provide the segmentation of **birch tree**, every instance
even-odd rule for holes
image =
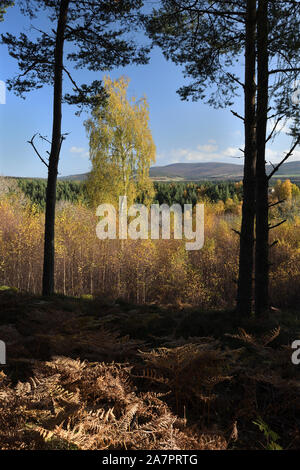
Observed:
[[[149,176],[149,168],[155,161],[155,146],[149,125],[149,109],[145,96],[138,100],[134,97],[130,98],[127,95],[129,79],[122,77],[118,80],[113,80],[107,76],[104,80],[104,88],[107,95],[107,100],[105,106],[96,106],[92,112],[92,116],[86,123],[86,128],[89,136],[90,146],[90,157],[92,166],[87,185],[90,198],[94,206],[103,203],[112,203],[118,206],[119,196],[127,196],[129,205],[138,200],[147,204],[151,201],[154,195],[154,188]]]

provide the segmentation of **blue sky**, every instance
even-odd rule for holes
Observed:
[[[176,162],[190,162],[213,161],[233,163],[243,163],[243,159],[234,158],[242,155],[238,148],[243,146],[243,123],[231,114],[230,109],[216,110],[203,103],[181,101],[176,91],[181,86],[186,83],[181,69],[165,59],[159,49],[153,49],[149,65],[143,66],[131,66],[109,72],[111,77],[117,78],[124,74],[130,78],[129,94],[138,97],[146,95],[150,109],[150,125],[157,150],[156,165],[163,165]],[[33,91],[23,100],[12,93],[7,93],[5,106],[0,104],[0,175],[46,177],[46,168],[40,161],[27,141],[37,132],[50,138],[51,134],[52,112],[52,89],[47,86],[40,90]],[[75,116],[76,107],[63,105],[63,132],[70,133],[63,144],[59,168],[60,176],[87,172],[90,168],[88,142],[83,123],[88,115]],[[17,8],[12,8],[7,13],[4,23],[0,23],[1,32],[18,33],[28,27],[29,22],[20,15]],[[17,73],[17,62],[8,55],[7,46],[0,46],[0,80],[4,81]],[[267,150],[267,159],[276,162],[280,161],[284,151],[289,149],[289,138],[283,132]],[[82,71],[75,71],[74,76],[78,82],[87,83],[94,79],[101,79],[105,74]],[[243,114],[243,100],[239,98],[233,108],[238,113]],[[292,160],[300,160],[300,151],[296,151]],[[64,78],[65,91],[70,85],[67,77]],[[40,150],[45,153],[47,148],[41,141]],[[40,26],[38,18],[32,24]]]

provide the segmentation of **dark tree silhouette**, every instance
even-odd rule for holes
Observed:
[[[244,107],[245,111],[244,118],[245,140],[243,191],[242,221],[241,225],[240,240],[239,271],[237,297],[237,314],[249,316],[252,310],[253,284],[254,227],[255,217],[255,187],[256,165],[256,83],[255,79],[256,69],[256,50],[255,46],[256,40],[256,0],[247,0],[246,5],[245,44],[245,73],[244,96]]]
[[[293,104],[292,99],[293,86],[297,81],[300,72],[299,63],[299,51],[300,46],[299,35],[294,33],[300,29],[300,2],[288,1],[258,0],[257,15],[257,154],[256,181],[256,234],[255,267],[255,311],[257,316],[267,316],[269,309],[269,231],[273,228],[269,224],[269,212],[268,189],[270,177],[280,168],[281,164],[289,158],[300,141],[299,136],[299,108]],[[266,166],[266,144],[275,136],[277,127],[281,121],[288,118],[293,120],[290,131],[293,140],[291,148],[280,164],[275,166],[271,174],[267,175]],[[276,120],[269,136],[267,136],[267,124],[271,116]]]

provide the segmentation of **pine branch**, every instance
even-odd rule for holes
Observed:
[[[296,68],[282,69],[278,68],[278,69],[271,70],[269,71],[269,75],[275,74],[278,73],[285,73],[296,72],[300,72],[300,68],[298,67],[294,67]]]
[[[276,166],[275,167],[272,172],[268,175],[268,179],[270,180],[271,178],[278,170],[286,160],[292,156],[293,152],[297,146],[300,142],[300,135],[296,140],[294,144],[290,150],[280,163]]]
[[[285,199],[283,200],[281,200],[271,204],[270,203],[268,207],[271,208],[276,206],[286,201]]]
[[[286,219],[282,221],[277,224],[273,225],[274,226],[269,225],[268,229],[271,230],[277,227],[278,227],[287,221],[287,219]]]
[[[36,133],[29,142],[28,140],[28,142],[31,146],[32,144],[32,146],[34,150],[38,156],[39,158],[46,167],[49,168],[49,165],[43,158],[40,154],[36,147],[34,143],[34,140],[37,135]]]
[[[245,122],[245,119],[240,115],[232,110],[231,109],[231,113],[236,117],[240,119],[244,122]]]
[[[279,123],[283,118],[281,115],[276,121],[276,123],[275,123],[273,128],[271,132],[267,138],[265,142],[267,144],[272,138],[274,134]]]

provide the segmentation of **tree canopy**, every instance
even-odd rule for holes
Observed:
[[[7,8],[12,6],[14,5],[14,1],[12,0],[0,0],[0,21],[1,23],[4,19],[4,15],[6,12]]]
[[[64,100],[70,104],[81,106],[95,104],[95,99],[99,99],[103,90],[101,81],[95,80],[89,84],[78,84],[73,74],[74,69],[84,68],[93,71],[109,70],[114,67],[124,66],[130,63],[143,64],[148,62],[147,54],[150,48],[146,46],[138,46],[128,33],[136,29],[138,12],[144,3],[140,0],[124,0],[116,2],[105,0],[100,2],[93,0],[69,0],[67,7],[67,20],[63,38],[64,43],[70,44],[64,60],[63,71],[70,80],[73,92],[64,94]],[[54,70],[56,39],[56,33],[53,29],[53,24],[58,21],[62,2],[58,0],[19,0],[18,3],[22,13],[30,19],[33,23],[30,29],[30,34],[23,32],[16,36],[8,32],[1,35],[1,41],[8,46],[9,54],[18,61],[20,73],[7,81],[8,90],[12,90],[18,95],[22,97],[33,89],[54,83]],[[0,15],[2,10],[14,2],[3,1],[0,7]],[[47,26],[41,27],[41,19],[43,15],[48,18]]]

